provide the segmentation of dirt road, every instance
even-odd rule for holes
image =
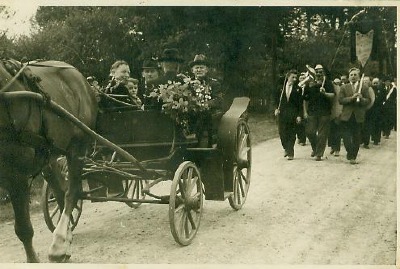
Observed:
[[[296,145],[295,160],[287,161],[282,155],[282,150],[278,139],[273,139],[260,144],[253,148],[253,168],[252,181],[247,202],[241,211],[233,211],[227,202],[206,201],[201,226],[196,238],[190,246],[181,247],[175,243],[169,231],[168,206],[160,205],[143,205],[136,210],[119,203],[95,203],[85,202],[82,216],[74,234],[71,263],[137,263],[208,264],[212,263],[273,264],[374,264],[387,265],[395,263],[396,237],[396,133],[388,140],[383,139],[382,144],[368,149],[360,149],[358,165],[350,165],[345,159],[343,148],[340,157],[329,156],[320,163],[310,158],[310,147]],[[12,222],[1,223],[0,263],[26,262],[22,246],[14,234]],[[34,244],[42,261],[47,263],[47,249],[51,241],[51,234],[47,228],[41,215],[37,213],[31,216],[35,230]]]

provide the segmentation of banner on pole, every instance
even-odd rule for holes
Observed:
[[[374,32],[374,30],[371,30],[365,34],[359,33],[361,32],[356,31],[356,52],[357,58],[360,62],[362,66],[363,67],[364,67],[369,58],[371,54],[373,42]]]

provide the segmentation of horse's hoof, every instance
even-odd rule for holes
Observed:
[[[72,255],[65,254],[64,255],[58,256],[49,255],[49,261],[53,263],[63,263],[68,262],[71,256]]]

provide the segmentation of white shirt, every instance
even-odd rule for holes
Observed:
[[[292,87],[292,85],[290,84],[286,84],[286,95],[288,101],[291,93]]]

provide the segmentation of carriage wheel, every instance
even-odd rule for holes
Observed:
[[[56,195],[49,183],[45,180],[42,189],[42,195],[41,199],[42,209],[44,216],[45,222],[50,231],[53,232],[55,229],[61,217],[62,211],[63,210],[58,203],[56,199]],[[79,199],[76,204],[70,217],[71,230],[73,230],[77,225],[82,212],[83,200]],[[62,157],[57,160],[61,168],[61,172],[63,177],[63,180],[67,180],[68,173],[68,169],[65,157]]]
[[[244,120],[240,120],[237,126],[237,131],[236,136],[234,153],[233,170],[233,194],[228,199],[231,207],[236,210],[239,210],[244,204],[246,200],[250,184],[251,172],[251,146],[250,133],[249,128],[247,124]]]
[[[146,195],[142,194],[143,186],[145,180],[124,180],[123,184],[124,184],[125,193],[127,198],[132,199],[144,199]],[[137,208],[142,204],[139,202],[126,202],[127,205],[132,208]]]
[[[195,164],[189,161],[181,163],[175,173],[172,183],[169,204],[169,219],[171,232],[176,242],[184,246],[189,245],[195,236],[199,228],[203,207],[203,188],[199,171]]]

